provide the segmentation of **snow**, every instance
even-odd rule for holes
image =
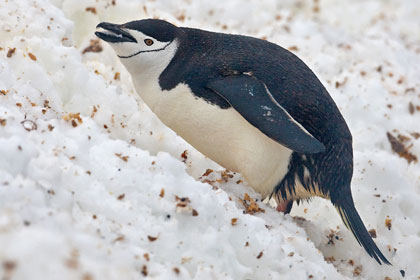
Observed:
[[[319,1],[231,0],[222,2],[210,1],[159,1],[1,0],[0,8],[0,279],[288,279],[401,279],[417,279],[420,274],[420,169],[417,161],[409,162],[392,151],[386,132],[401,136],[411,154],[420,157],[419,121],[420,89],[420,7],[416,1],[341,1],[325,0]],[[261,197],[248,187],[239,174],[231,175],[195,150],[159,121],[136,94],[129,76],[109,46],[101,43],[101,52],[83,52],[94,37],[95,26],[101,21],[122,22],[148,17],[159,17],[180,25],[266,38],[292,50],[310,66],[328,89],[347,121],[354,138],[355,169],[352,188],[356,206],[368,229],[376,229],[376,242],[394,266],[380,266],[366,254],[340,220],[338,214],[328,201],[317,199],[293,208],[291,215],[282,215],[260,201]],[[240,201],[248,193],[265,212],[249,215]],[[208,169],[215,169],[207,176],[200,176]]]

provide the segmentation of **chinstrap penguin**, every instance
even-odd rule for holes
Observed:
[[[338,211],[345,225],[350,229],[361,246],[379,263],[391,264],[376,246],[364,225],[354,205],[351,192],[351,182],[353,171],[352,137],[346,123],[333,100],[316,76],[297,56],[275,44],[252,37],[210,32],[202,30],[175,26],[163,20],[146,19],[120,24],[103,22],[98,25],[96,35],[111,45],[131,76],[137,92],[159,119],[202,153],[229,170],[240,172],[251,186],[264,197],[273,196],[277,202],[279,211],[289,213],[294,202],[317,196],[329,199]]]

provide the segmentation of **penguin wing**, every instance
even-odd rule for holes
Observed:
[[[206,87],[215,92],[222,97],[252,125],[258,129],[267,136],[290,149],[300,153],[317,153],[325,151],[325,146],[313,136],[284,109],[274,98],[265,84],[254,77],[247,75],[233,75],[221,78],[208,83]]]

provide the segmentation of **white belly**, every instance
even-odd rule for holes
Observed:
[[[237,111],[231,108],[227,109],[222,109],[217,106],[208,103],[200,98],[195,98],[188,87],[182,83],[170,91],[162,91],[155,84],[146,88],[144,84],[136,87],[142,98],[151,109],[160,119],[166,125],[187,141],[199,151],[222,166],[230,170],[241,173],[253,188],[264,196],[269,195],[277,183],[283,178],[287,171],[290,156],[292,151],[272,140],[246,121]]]

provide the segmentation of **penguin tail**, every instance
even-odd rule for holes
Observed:
[[[335,206],[347,228],[352,231],[353,234],[358,242],[366,251],[366,252],[380,264],[385,263],[383,264],[392,265],[385,257],[375,243],[367,230],[364,225],[355,207],[350,193],[350,196],[345,199],[341,200],[340,203],[335,203]]]

